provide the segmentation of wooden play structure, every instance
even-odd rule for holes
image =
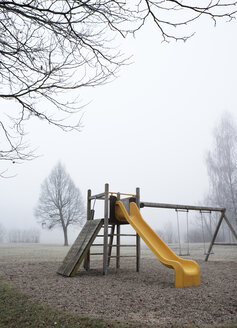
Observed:
[[[87,203],[87,221],[59,268],[57,272],[62,275],[68,277],[75,276],[80,266],[83,262],[86,270],[90,270],[91,255],[103,255],[103,274],[107,276],[111,258],[116,258],[116,268],[120,268],[120,261],[121,257],[130,257],[130,255],[121,255],[120,251],[122,247],[131,247],[131,245],[125,245],[121,243],[121,236],[136,236],[136,244],[134,246],[136,250],[136,271],[140,272],[140,258],[141,260],[140,238],[142,238],[147,245],[165,267],[174,269],[175,273],[175,287],[195,286],[200,284],[200,269],[198,265],[195,261],[184,259],[175,254],[169,247],[149,226],[142,217],[140,212],[140,208],[148,207],[169,209],[173,209],[177,211],[200,211],[200,213],[211,212],[220,212],[220,217],[204,260],[207,261],[212,249],[222,222],[224,219],[237,241],[237,234],[226,216],[224,208],[169,204],[144,202],[140,201],[140,190],[138,187],[135,194],[128,194],[116,192],[109,192],[109,184],[106,184],[104,192],[96,195],[92,195],[91,190],[88,190]],[[95,209],[91,204],[97,200],[104,200],[104,213],[103,218],[99,219],[94,218]],[[122,234],[120,227],[125,224],[129,224],[135,229],[135,234]],[[95,245],[104,247],[102,253],[93,253],[92,249]],[[98,244],[93,244],[97,237],[102,239],[104,243]],[[112,248],[116,248],[116,255],[112,255]]]

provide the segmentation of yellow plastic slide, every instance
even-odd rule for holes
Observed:
[[[130,204],[130,216],[126,209],[121,201],[117,201],[115,211],[116,217],[120,220],[126,219],[128,223],[132,226],[160,261],[164,265],[175,270],[175,287],[180,287],[193,286],[200,285],[200,269],[198,264],[194,261],[183,259],[176,255],[168,246],[151,228],[144,220],[136,203],[132,202]]]

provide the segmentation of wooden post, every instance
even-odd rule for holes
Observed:
[[[221,213],[221,214],[220,218],[216,227],[216,229],[213,236],[208,249],[205,259],[205,261],[208,261],[208,259],[212,249],[214,243],[220,227],[223,220],[225,214],[223,210]]]
[[[212,239],[206,256],[205,259],[205,261],[208,261],[209,256],[211,252],[212,248],[215,243],[215,240],[217,236],[219,230],[223,219],[225,220],[229,228],[237,240],[237,235],[235,231],[225,214],[225,210],[224,209],[221,213],[221,215],[217,225]],[[220,243],[218,244],[223,244],[224,246],[224,243]]]
[[[224,212],[224,218],[230,230],[234,236],[237,241],[237,234],[234,229],[230,222],[226,216]]]
[[[117,245],[116,250],[116,269],[120,268],[120,226],[121,225],[117,224],[117,228],[116,233],[117,231],[116,242],[116,247]],[[117,194],[117,199],[119,202],[120,198],[120,194]]]
[[[108,268],[110,264],[110,259],[112,252],[113,245],[113,241],[115,229],[115,225],[113,224],[110,231],[110,235],[108,249]]]
[[[104,240],[103,259],[103,274],[106,275],[107,275],[108,271],[108,225],[109,207],[109,184],[105,184],[105,191],[104,210]]]
[[[89,188],[87,195],[87,220],[88,222],[91,218],[91,201],[90,196],[91,198],[91,191]],[[87,269],[87,272],[90,268],[90,248],[87,253],[87,257],[86,255],[84,262],[84,267],[86,271]]]
[[[136,236],[136,271],[139,272],[140,272],[140,267],[141,251],[141,244],[140,237],[137,233]],[[140,188],[136,188],[136,203],[138,207],[139,209],[140,207]]]
[[[116,250],[116,268],[119,269],[120,267],[120,226],[118,223],[117,228],[117,234],[116,238],[117,236],[116,245],[117,245]]]

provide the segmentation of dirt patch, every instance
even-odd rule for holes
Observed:
[[[121,269],[117,270],[110,268],[108,277],[103,276],[101,270],[93,269],[88,273],[83,270],[79,271],[77,276],[73,278],[65,278],[56,274],[60,262],[2,263],[1,270],[7,277],[19,286],[22,291],[30,295],[32,299],[48,304],[60,309],[80,314],[98,317],[114,319],[129,322],[137,322],[152,326],[156,326],[160,324],[168,325],[178,323],[190,325],[220,324],[225,322],[237,322],[237,262],[232,261],[210,262],[198,261],[201,268],[201,286],[176,289],[174,285],[174,272],[161,265],[155,258],[143,258],[141,264],[141,272],[136,274],[134,261],[125,258],[121,264]],[[94,261],[94,266],[101,269],[101,262]]]

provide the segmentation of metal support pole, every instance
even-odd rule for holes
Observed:
[[[141,252],[141,244],[140,237],[137,233],[136,236],[136,271],[139,272],[140,272],[140,268]],[[139,209],[140,207],[140,188],[136,188],[136,203],[138,207]]]
[[[117,231],[116,242],[116,246],[117,244],[116,251],[116,269],[119,269],[120,267],[120,231],[121,233],[120,229],[120,225],[118,224],[117,223],[117,228],[116,233]],[[117,199],[119,202],[120,198],[120,194],[117,194]]]
[[[179,215],[178,210],[176,210],[177,222],[177,229],[178,235],[179,249],[179,256],[183,255],[182,254],[181,243],[180,233],[179,220]]]
[[[187,225],[186,223],[187,231],[186,229],[187,233],[186,231],[187,239],[187,253],[188,257],[190,255],[190,251],[189,238],[189,213],[187,210],[186,215],[186,221]]]
[[[88,222],[91,218],[91,191],[89,188],[87,195],[87,220]],[[90,268],[90,249],[89,249],[85,258],[84,263],[84,267],[86,271],[87,269],[87,272]]]
[[[206,249],[205,236],[204,225],[204,221],[203,223],[204,219],[202,215],[202,211],[200,211],[201,216],[201,220],[202,232],[203,240],[204,250],[204,254],[205,256],[207,254]]]
[[[104,210],[104,240],[103,259],[103,274],[106,275],[107,275],[108,271],[108,225],[109,207],[109,184],[105,184],[105,191]]]

